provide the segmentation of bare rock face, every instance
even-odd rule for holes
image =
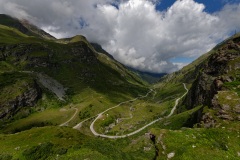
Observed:
[[[224,90],[224,86],[223,88],[225,82],[231,82],[236,80],[236,77],[231,75],[235,72],[237,73],[237,69],[233,66],[237,66],[240,64],[236,61],[240,56],[240,51],[237,44],[239,42],[234,39],[227,44],[221,48],[216,51],[216,53],[212,54],[209,58],[202,66],[202,70],[199,72],[197,77],[193,84],[191,89],[190,89],[188,94],[185,99],[184,103],[188,108],[189,109],[193,108],[196,106],[200,105],[213,106],[212,100],[214,96],[215,95],[216,95],[218,91]],[[231,61],[234,64],[230,64]]]
[[[240,58],[240,48],[239,46],[240,42],[240,38],[234,38],[227,43],[216,49],[216,52],[209,56],[210,57],[201,64],[200,64],[202,69],[197,73],[197,77],[193,83],[191,88],[188,93],[183,103],[187,108],[188,110],[200,105],[203,106],[207,106],[213,110],[214,110],[214,114],[204,113],[199,120],[199,122],[201,121],[203,127],[207,128],[219,126],[216,122],[216,118],[226,121],[234,121],[239,119],[239,112],[240,96],[236,93],[234,88],[229,89],[225,84],[234,83],[238,83],[240,78],[239,74]]]
[[[204,128],[209,128],[217,126],[216,125],[216,120],[208,113],[204,114],[202,117],[202,121]]]
[[[36,82],[31,83],[33,84],[29,84],[27,85],[27,89],[19,96],[15,97],[15,99],[4,103],[5,104],[0,104],[0,120],[4,120],[9,118],[18,112],[21,108],[26,107],[31,107],[35,105],[37,101],[41,96],[41,90],[37,84]]]

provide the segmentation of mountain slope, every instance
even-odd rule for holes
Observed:
[[[205,111],[204,115],[201,120],[202,120],[206,127],[210,126],[214,127],[224,125],[222,121],[239,121],[240,119],[239,115],[240,111],[240,76],[240,35],[235,35],[221,46],[217,50],[214,54],[210,55],[206,61],[202,65],[202,69],[198,74],[183,104],[185,104],[187,108],[192,108],[199,105],[208,106],[209,110]]]
[[[239,86],[239,75],[240,67],[239,69],[240,47],[240,34],[237,34],[218,45],[209,52],[198,59],[181,70],[172,74],[163,77],[159,84],[157,86],[161,88],[167,85],[176,85],[181,82],[188,83],[189,87],[191,87],[186,97],[178,108],[178,113],[186,111],[199,106],[205,106],[205,109],[200,111],[190,120],[192,124],[202,121],[201,123],[205,123],[209,119],[210,123],[205,125],[207,126],[211,125],[216,126],[216,124],[210,124],[216,121],[228,120],[235,121],[239,120],[238,116],[240,107]]]
[[[156,91],[159,90],[160,94],[155,95],[165,99],[175,95],[182,90],[179,87],[181,83],[186,83],[189,89],[188,93],[179,104],[174,115],[168,119],[164,119],[159,123],[155,124],[150,131],[155,140],[156,148],[158,148],[157,159],[164,159],[163,157],[175,159],[217,159],[239,159],[240,155],[240,146],[238,142],[240,141],[239,133],[240,127],[239,123],[240,119],[239,115],[240,111],[240,96],[239,92],[240,82],[240,67],[240,34],[236,34],[218,45],[212,50],[181,70],[166,76],[161,79],[159,83],[155,85]]]
[[[126,98],[129,96],[135,96],[140,93],[147,91],[146,88],[145,83],[133,73],[131,72],[122,65],[114,60],[109,58],[102,54],[95,51],[89,42],[85,39],[78,38],[79,36],[71,38],[71,43],[61,43],[40,38],[26,35],[13,28],[0,25],[0,49],[1,71],[0,69],[2,79],[4,80],[5,73],[9,74],[8,79],[14,79],[14,75],[21,74],[19,81],[24,80],[28,81],[32,78],[31,82],[38,80],[37,87],[43,88],[40,83],[38,73],[43,73],[54,79],[64,86],[67,90],[66,101],[78,103],[80,101],[79,97],[87,90],[97,92],[106,97],[106,99],[112,103],[119,101],[118,98]],[[11,101],[15,102],[12,114],[19,110],[20,105],[16,99],[17,99],[26,93],[21,91],[21,95],[12,96],[8,101],[0,104],[6,106]],[[6,90],[9,85],[18,84],[19,82],[11,81],[14,82],[2,86],[1,91]],[[10,112],[10,110],[2,109],[4,115],[9,115],[5,111]],[[23,85],[22,90],[28,89],[28,85]],[[27,100],[20,102],[25,104]],[[3,95],[11,94],[4,92]],[[40,93],[37,97],[41,97]]]
[[[44,31],[29,23],[28,21],[24,20],[19,20],[17,19],[4,14],[0,14],[0,24],[6,26],[13,28],[14,28],[27,35],[32,36],[36,36],[42,38],[51,39],[49,40],[53,40],[56,38],[52,36]]]

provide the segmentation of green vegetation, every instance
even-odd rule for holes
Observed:
[[[240,95],[240,81],[235,81],[231,82],[227,82],[223,85],[229,89],[234,91],[238,93],[239,97]]]
[[[82,135],[82,134],[75,130],[64,127],[45,127],[41,128],[35,128],[18,134],[10,135],[0,135],[1,148],[0,154],[4,156],[5,152],[14,157],[12,158],[29,159],[52,159],[63,155],[67,159],[81,156],[81,155],[87,158],[100,156],[106,159],[131,159],[131,156],[127,156],[125,153],[121,152],[119,147],[113,141],[97,139]]]
[[[161,136],[161,142],[158,143],[158,147],[160,151],[159,159],[166,159],[168,153],[174,153],[175,155],[173,159],[185,159],[183,160],[199,158],[200,159],[211,159],[215,160],[224,159],[238,159],[238,154],[240,147],[239,143],[240,138],[239,137],[239,133],[235,131],[223,129],[185,129],[176,131],[166,130],[152,129],[151,132],[155,135],[157,135],[156,139]],[[164,144],[165,150],[161,148]],[[163,150],[165,154],[161,154]]]
[[[183,112],[172,116],[173,117],[165,118],[152,126],[155,127],[165,129],[178,130],[182,128],[183,127],[193,127],[196,122],[196,120],[194,120],[194,117],[197,112],[202,109],[202,106],[201,106],[194,108],[194,109]]]
[[[5,103],[13,100],[17,97],[22,94],[27,90],[29,86],[33,85],[33,81],[29,75],[27,74],[15,72],[8,72],[0,74],[0,104],[4,104]]]

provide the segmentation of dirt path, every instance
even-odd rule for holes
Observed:
[[[125,135],[119,136],[110,136],[102,134],[97,133],[94,129],[94,124],[102,115],[103,114],[110,110],[120,106],[121,104],[129,102],[128,100],[127,102],[123,102],[119,104],[118,105],[108,109],[99,114],[98,115],[96,119],[91,123],[90,128],[91,132],[96,136],[107,138],[113,139],[122,138],[127,138],[125,137],[131,136],[138,133],[148,127],[157,122],[161,120],[163,118],[159,118],[153,121],[139,129],[135,131]],[[166,118],[169,118],[174,112],[175,111],[180,99],[184,97],[188,92],[188,90],[185,84],[183,82],[183,85],[186,91],[180,98],[176,99],[175,104],[173,108],[170,113]],[[149,93],[153,91],[152,89],[151,91],[147,93],[144,97],[148,96]],[[135,100],[131,100],[129,101],[134,101],[138,99],[140,97],[133,99]]]

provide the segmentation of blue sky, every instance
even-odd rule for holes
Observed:
[[[195,0],[195,2],[201,3],[205,5],[205,11],[209,13],[213,13],[219,11],[223,8],[224,5],[229,4],[239,3],[240,1],[240,0]],[[163,11],[164,10],[165,10],[173,5],[176,0],[161,0],[159,4],[156,6],[157,10]]]
[[[205,10],[204,11],[208,13],[213,14],[222,10],[225,5],[234,4],[239,4],[240,2],[240,0],[195,0],[195,2],[199,3],[204,4],[205,8]],[[177,1],[175,0],[161,0],[159,4],[157,6],[156,4],[156,9],[160,11],[165,11],[170,7]],[[176,57],[178,56],[171,58],[169,61],[173,63],[183,63],[185,64],[190,63],[195,60],[198,56],[194,57]],[[235,31],[231,31],[231,34],[235,33]],[[220,42],[219,43],[223,40],[221,40],[216,43]]]
[[[0,13],[8,14],[21,19],[26,19],[32,23],[58,38],[71,37],[77,35],[83,35],[91,42],[98,43],[116,59],[125,65],[143,71],[157,73],[161,73],[165,72],[170,73],[178,70],[210,50],[216,45],[233,34],[236,30],[240,33],[240,0],[76,0],[30,0],[0,0]]]

